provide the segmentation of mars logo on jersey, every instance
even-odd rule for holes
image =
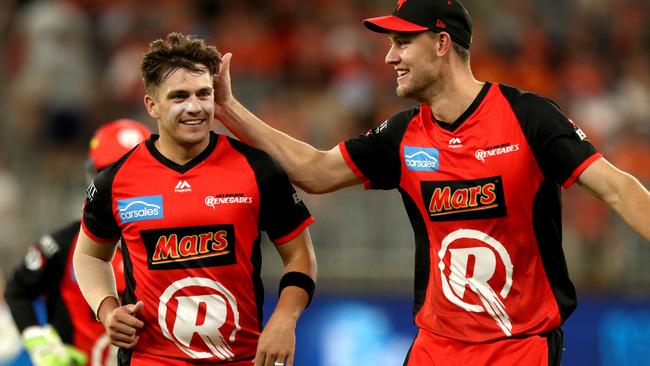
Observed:
[[[228,265],[236,263],[234,239],[234,224],[221,225],[198,226],[178,228],[145,230],[141,231],[141,236],[146,248],[148,268],[152,270],[207,267]]]
[[[504,217],[506,213],[506,206],[501,176],[492,177],[473,180],[447,181],[421,181],[421,187],[423,200],[428,210],[430,221],[447,221]]]
[[[512,321],[503,300],[507,297],[512,286],[514,270],[511,259],[504,245],[486,233],[477,230],[465,229],[460,229],[448,234],[441,242],[441,248],[438,252],[442,291],[446,299],[455,305],[466,311],[478,313],[485,312],[493,319],[506,336],[512,336]]]
[[[160,297],[158,308],[158,322],[164,336],[175,344],[182,352],[195,359],[205,359],[232,360],[236,357],[231,346],[236,340],[236,335],[241,329],[236,298],[227,288],[217,281],[209,278],[197,277],[186,277],[175,282],[168,286]]]
[[[161,194],[154,196],[142,196],[129,199],[117,200],[117,205],[119,217],[123,224],[132,222],[156,219],[164,217],[163,212],[163,202]]]
[[[438,171],[439,167],[439,150],[435,148],[404,146],[404,158],[406,165],[409,170],[422,171]]]

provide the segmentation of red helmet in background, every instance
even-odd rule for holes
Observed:
[[[135,120],[129,119],[118,119],[102,125],[95,133],[90,142],[88,154],[89,160],[89,168],[99,171],[116,161],[136,145],[150,136],[151,132],[149,128],[143,124]]]

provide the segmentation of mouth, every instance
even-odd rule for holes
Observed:
[[[408,70],[404,69],[396,69],[397,75],[397,80],[400,81],[404,79],[409,73]]]
[[[182,124],[191,126],[198,125],[199,125],[206,121],[204,120],[206,119],[191,119],[187,120],[183,120],[179,122]]]

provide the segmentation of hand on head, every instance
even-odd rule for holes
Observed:
[[[232,57],[232,53],[227,53],[222,56],[222,61],[219,68],[218,74],[214,76],[214,98],[215,102],[216,110],[221,106],[223,106],[233,99],[232,89],[231,89],[230,66],[230,62]]]

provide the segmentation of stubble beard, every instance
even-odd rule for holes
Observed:
[[[411,79],[411,83],[406,85],[398,85],[396,88],[396,95],[399,97],[412,99],[422,103],[428,103],[432,96],[438,93],[442,86],[442,79],[435,70],[434,72],[427,74],[426,78],[420,77]]]

